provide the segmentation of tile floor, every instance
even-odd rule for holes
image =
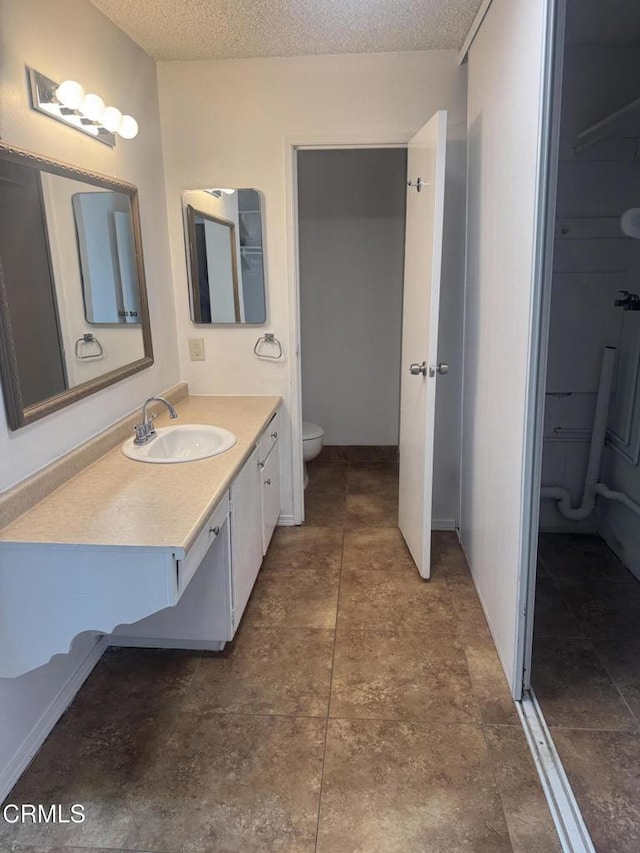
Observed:
[[[598,536],[543,534],[540,538],[532,684],[598,853],[637,853],[640,846],[640,585]]]
[[[84,824],[0,828],[0,848],[33,853],[67,849],[149,851],[160,853],[313,853],[554,853],[561,850],[467,567],[453,534],[435,534],[433,578],[428,584],[419,578],[397,529],[397,465],[385,453],[354,449],[328,452],[311,467],[305,527],[277,529],[236,640],[221,655],[112,649],[103,658],[7,801],[86,805]]]

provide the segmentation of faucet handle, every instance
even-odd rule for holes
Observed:
[[[144,443],[147,438],[148,434],[147,427],[145,423],[135,424],[133,428],[136,434],[135,442],[139,444]]]

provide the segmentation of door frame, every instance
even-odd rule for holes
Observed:
[[[284,136],[286,216],[286,253],[289,324],[288,350],[296,364],[290,372],[290,413],[292,457],[293,524],[298,525],[304,522],[304,472],[302,437],[301,317],[300,312],[300,279],[298,225],[298,195],[297,154],[299,150],[325,150],[383,148],[406,148],[415,131],[411,130],[404,132],[345,133]]]
[[[544,71],[542,82],[541,140],[538,169],[538,191],[532,280],[529,365],[528,369],[523,464],[523,483],[521,499],[522,523],[518,612],[516,626],[513,698],[519,701],[530,688],[533,641],[543,447],[544,421],[548,344],[550,324],[556,201],[559,159],[564,43],[567,0],[545,0],[547,7],[547,24]]]

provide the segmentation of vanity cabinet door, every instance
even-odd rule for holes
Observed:
[[[267,550],[280,515],[281,505],[280,465],[279,442],[276,440],[261,468],[262,490],[262,543],[263,555]]]
[[[262,560],[262,527],[261,482],[259,463],[259,449],[256,447],[235,479],[231,487],[232,582],[232,618],[234,630],[237,628],[259,571]]]
[[[200,556],[197,568],[177,603],[135,623],[121,626],[112,633],[109,639],[110,645],[162,648],[181,648],[218,650],[233,637],[231,611],[229,525],[226,512],[220,512],[216,519],[218,532],[213,536],[204,554]]]

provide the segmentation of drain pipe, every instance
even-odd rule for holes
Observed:
[[[623,493],[611,490],[604,484],[598,482],[606,436],[610,399],[614,377],[617,349],[613,347],[605,347],[602,361],[588,463],[582,501],[579,507],[573,507],[570,493],[564,487],[550,486],[541,488],[541,497],[555,500],[560,514],[567,519],[579,521],[587,518],[595,511],[597,495],[622,503],[634,512],[640,515],[640,505]]]

